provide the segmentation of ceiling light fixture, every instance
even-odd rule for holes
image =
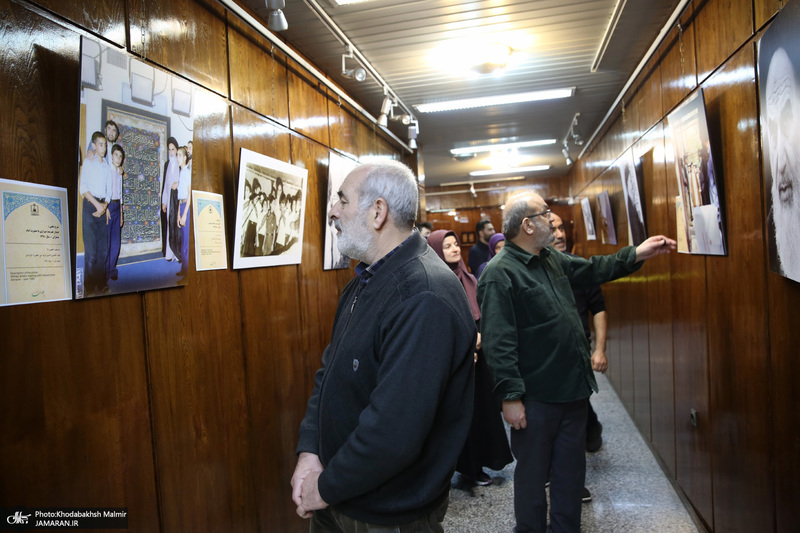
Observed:
[[[359,82],[361,82],[365,80],[367,76],[367,72],[365,68],[360,65],[349,70],[346,66],[346,58],[354,58],[354,54],[350,45],[346,45],[346,53],[342,55],[342,76],[349,79],[353,79]]]
[[[470,185],[474,183],[491,183],[509,181],[516,181],[525,179],[524,176],[514,176],[512,177],[492,178],[476,179],[472,179],[468,181],[450,182],[441,184],[442,188],[443,187],[466,185]]]
[[[417,149],[418,147],[416,140],[419,132],[418,123],[415,119],[409,126],[408,131],[408,137],[409,141],[408,143],[409,147],[413,149]]]
[[[562,150],[562,154],[564,155],[566,161],[566,165],[569,166],[573,164],[573,162],[570,156],[566,142],[565,142]]]
[[[506,143],[488,144],[464,147],[451,149],[450,152],[453,155],[458,155],[473,154],[492,151],[500,149],[515,149],[531,147],[552,145],[556,143],[556,139],[542,139],[540,140],[526,141]]]
[[[495,96],[483,97],[437,102],[416,105],[417,110],[423,113],[436,112],[492,106],[565,98],[572,97],[575,91],[575,87],[570,88],[536,91]]]
[[[499,74],[503,72],[508,64],[512,53],[512,50],[510,46],[498,43],[490,43],[481,48],[476,62],[470,67],[470,72],[478,75]]]
[[[568,130],[562,142],[563,146],[562,153],[565,156],[566,164],[568,167],[574,163],[569,154],[569,143],[571,142],[577,146],[582,146],[584,142],[577,130],[580,113],[576,113],[573,117]]]
[[[551,169],[550,165],[534,165],[532,166],[511,168],[494,170],[492,169],[489,170],[473,171],[468,174],[471,176],[479,176],[498,175],[514,173],[519,173],[543,171]]]
[[[386,87],[384,87],[384,94],[386,95],[382,103],[380,113],[376,123],[380,126],[384,127],[388,127],[388,116],[392,111],[394,104],[391,98],[387,93],[388,91]]]
[[[285,6],[285,0],[266,0],[266,7],[270,10],[267,28],[272,31],[283,31],[288,29],[288,23],[282,10]]]

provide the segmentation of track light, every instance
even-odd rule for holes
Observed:
[[[403,114],[399,115],[393,116],[391,118],[393,121],[400,122],[404,125],[409,125],[411,122],[411,116],[408,114]]]
[[[361,82],[365,80],[367,76],[367,72],[365,68],[360,65],[349,70],[346,65],[346,58],[354,58],[354,54],[350,45],[347,45],[346,49],[346,53],[342,55],[342,76],[349,79],[353,79],[359,82]]]
[[[562,153],[565,157],[566,165],[569,166],[574,163],[569,154],[569,143],[570,141],[577,146],[581,146],[585,143],[578,132],[577,133],[578,119],[581,113],[576,113],[573,117],[569,128],[563,140],[563,146]]]
[[[288,29],[288,23],[282,10],[285,6],[285,0],[266,0],[266,7],[270,10],[267,27],[272,31],[283,31]]]
[[[384,99],[381,106],[380,114],[378,118],[377,123],[379,126],[386,127],[388,126],[388,116],[391,112],[394,105],[393,101],[387,94]]]
[[[417,149],[418,147],[416,140],[418,133],[418,121],[412,121],[409,126],[408,131],[409,147],[412,149]]]
[[[566,146],[562,149],[562,153],[564,156],[566,161],[566,165],[568,166],[572,165],[573,162],[570,157],[569,152]]]

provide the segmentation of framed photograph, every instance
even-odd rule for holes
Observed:
[[[598,225],[601,237],[602,244],[608,244],[617,245],[617,240],[616,232],[613,214],[608,191],[603,191],[596,196],[598,215]]]
[[[301,262],[307,180],[307,170],[273,158],[242,148],[240,156],[234,250],[234,269],[297,264]]]
[[[81,37],[81,67],[79,148],[80,158],[75,249],[75,297],[79,299],[98,296],[185,285],[188,279],[189,248],[191,231],[191,185],[193,142],[193,100],[199,90],[190,83],[93,39]]]
[[[597,240],[596,233],[589,198],[581,198],[581,204],[582,212],[587,235],[587,240]]]
[[[620,174],[626,209],[628,224],[628,241],[630,245],[638,246],[647,238],[645,213],[642,198],[644,198],[641,162],[635,163],[632,150],[628,149],[617,161],[616,165]]]
[[[712,255],[727,255],[724,232],[723,215],[721,208],[721,183],[715,164],[710,143],[704,101],[702,90],[698,90],[668,116],[668,124],[670,128],[675,157],[675,170],[680,192],[683,217],[682,225],[686,234],[678,240],[679,244],[678,252]]]
[[[797,29],[800,24],[800,3],[794,1],[785,5],[758,42],[758,82],[760,98],[760,118],[764,173],[764,183],[767,212],[767,229],[770,270],[800,283],[800,79],[800,38]]]
[[[350,258],[342,254],[338,248],[338,235],[330,216],[331,209],[338,200],[338,193],[344,180],[349,173],[358,166],[358,162],[330,151],[326,210],[324,218],[325,222],[323,264],[323,270],[346,269],[350,267]]]
[[[476,239],[477,235],[475,232],[462,232],[460,241],[462,246],[465,245],[472,245],[476,243]]]

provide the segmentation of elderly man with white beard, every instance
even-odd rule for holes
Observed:
[[[330,216],[339,234],[338,246],[341,253],[360,261],[355,276],[342,293],[334,320],[331,341],[322,356],[322,366],[315,376],[315,384],[300,430],[297,465],[291,482],[299,516],[310,519],[310,533],[389,531],[440,532],[448,503],[450,480],[471,424],[474,380],[473,359],[477,332],[466,294],[458,279],[414,228],[418,202],[417,183],[408,166],[391,161],[359,166],[345,178]],[[431,324],[431,328],[419,328],[419,324]]]
[[[777,48],[770,58],[764,99],[766,120],[764,135],[769,153],[769,164],[772,181],[771,189],[772,213],[775,229],[775,241],[778,257],[783,275],[800,282],[800,198],[800,99],[798,95],[794,68],[787,52],[782,48]]]

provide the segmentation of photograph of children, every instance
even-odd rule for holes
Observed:
[[[234,269],[297,264],[301,262],[307,180],[307,170],[261,154],[242,148],[240,158],[236,226],[234,248]]]
[[[588,198],[581,198],[581,206],[583,214],[584,221],[587,234],[587,240],[596,240],[596,234],[591,208],[590,202]]]
[[[644,208],[642,200],[644,196],[642,184],[640,179],[641,171],[637,172],[632,151],[630,148],[617,160],[616,165],[620,173],[626,208],[628,224],[628,236],[630,245],[637,246],[647,239]]]
[[[764,182],[767,211],[767,228],[770,270],[800,283],[800,79],[800,40],[797,29],[800,24],[800,3],[796,0],[785,5],[759,41],[758,46],[758,80],[760,99],[760,117],[764,171]]]
[[[330,216],[331,209],[338,200],[338,193],[343,182],[348,173],[358,166],[358,162],[331,151],[329,162],[327,197],[327,203],[325,217],[325,230],[323,264],[323,270],[345,269],[350,267],[350,258],[342,254],[338,248],[338,235]]]
[[[617,239],[612,210],[609,195],[607,191],[603,191],[596,196],[598,211],[598,225],[601,237],[602,244],[608,244],[617,245]]]
[[[678,243],[685,242],[685,247],[678,246],[678,252],[698,254],[723,255],[727,253],[724,235],[723,216],[721,211],[719,175],[714,165],[710,143],[703,95],[702,90],[698,90],[668,116],[668,124],[670,129],[675,158],[675,168],[683,209],[683,225],[686,233],[685,238],[678,239]]]
[[[84,37],[81,41],[80,133],[79,142],[80,163],[77,231],[75,251],[75,291],[77,299],[186,285],[187,281],[191,216],[191,159],[193,134],[192,101],[195,90],[191,84],[130,56],[123,51]]]

